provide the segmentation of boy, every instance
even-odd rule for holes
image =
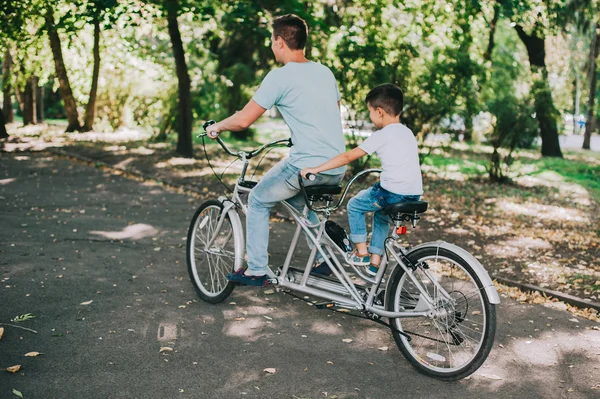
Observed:
[[[348,202],[347,206],[350,229],[350,238],[356,246],[356,250],[350,255],[348,261],[356,265],[365,266],[369,274],[376,275],[384,250],[384,242],[389,232],[389,218],[379,211],[392,203],[418,201],[422,192],[422,180],[416,140],[412,131],[400,123],[400,118],[403,107],[403,94],[400,88],[392,84],[383,84],[372,89],[365,98],[371,120],[378,130],[357,147],[349,151],[336,156],[317,167],[304,169],[300,172],[305,179],[308,173],[315,174],[345,165],[358,158],[376,152],[381,160],[383,170],[380,177],[380,181],[373,186],[360,192]],[[365,213],[374,211],[373,231],[370,245],[367,249],[367,235]]]

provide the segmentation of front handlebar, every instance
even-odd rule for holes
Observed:
[[[227,154],[241,158],[250,159],[258,155],[267,148],[272,147],[278,146],[285,143],[285,146],[290,147],[293,145],[291,139],[282,139],[276,140],[264,145],[257,149],[250,152],[242,151],[235,152],[229,149],[223,140],[218,136],[215,139],[220,145],[224,150]],[[200,134],[196,137],[203,137],[208,135],[206,132],[206,128],[216,123],[214,120],[209,120],[203,124],[203,128],[205,131],[205,133]]]

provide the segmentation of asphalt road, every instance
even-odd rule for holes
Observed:
[[[491,354],[482,368],[468,379],[448,384],[418,374],[398,352],[386,327],[326,311],[321,311],[281,293],[267,294],[263,288],[237,288],[227,302],[213,306],[199,301],[187,276],[185,257],[185,238],[189,220],[200,201],[196,199],[44,153],[0,154],[0,322],[5,330],[0,342],[0,369],[21,364],[21,370],[15,374],[0,370],[0,398],[17,398],[12,389],[21,392],[24,398],[460,398],[591,398],[600,396],[600,325],[563,311],[538,305],[521,304],[505,297],[498,309],[497,339]],[[277,222],[270,248],[275,263],[282,261],[289,229]],[[35,318],[20,322],[11,322],[16,316],[31,313]],[[43,353],[35,357],[23,356],[32,351]],[[263,371],[265,367],[277,369],[273,375]],[[33,329],[35,333],[6,324]]]

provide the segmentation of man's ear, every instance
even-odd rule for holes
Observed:
[[[275,44],[276,42],[277,47],[282,48],[284,44],[284,42],[281,36],[277,36],[275,39]]]

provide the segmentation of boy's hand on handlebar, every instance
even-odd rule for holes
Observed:
[[[315,168],[304,168],[306,169],[302,169],[300,173],[304,179],[308,179],[310,178],[306,175],[311,174],[315,175],[320,172]]]

